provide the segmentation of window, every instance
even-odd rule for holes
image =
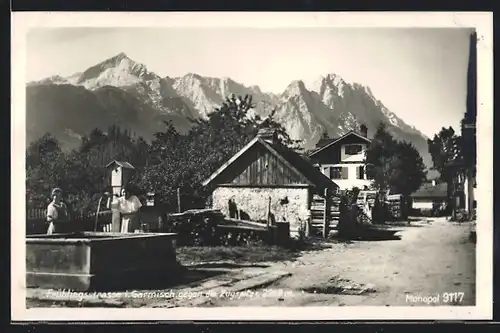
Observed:
[[[357,179],[364,179],[364,167],[362,166],[358,166],[357,169]]]
[[[356,155],[362,152],[362,146],[360,145],[348,145],[346,146],[345,147],[345,154],[348,155]]]
[[[323,167],[322,169],[322,173],[326,176],[330,178],[331,178],[330,173],[331,172],[330,167]]]
[[[341,170],[341,179],[348,179],[348,167],[342,167]]]
[[[331,179],[341,179],[341,175],[342,175],[341,171],[341,167],[332,167],[331,170]]]

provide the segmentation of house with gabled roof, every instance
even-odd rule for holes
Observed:
[[[212,190],[212,209],[219,209],[227,215],[231,215],[230,208],[231,204],[236,205],[238,210],[244,213],[247,219],[255,221],[267,221],[271,218],[277,221],[289,221],[291,233],[298,230],[301,222],[305,222],[315,194],[323,196],[327,190],[332,195],[338,190],[338,186],[316,168],[304,157],[279,142],[276,131],[269,129],[261,129],[256,137],[225,163],[201,184]]]
[[[412,209],[418,210],[422,212],[427,211],[432,211],[435,207],[439,207],[446,206],[448,199],[448,184],[444,182],[437,182],[435,179],[430,182],[426,182],[422,184],[418,190],[411,194],[412,202]]]
[[[323,138],[319,140],[314,150],[309,153],[309,158],[316,167],[326,176],[338,185],[341,190],[351,189],[357,187],[363,190],[371,187],[373,180],[367,175],[366,168],[370,166],[366,164],[366,152],[371,142],[367,134],[367,126],[361,125],[359,131],[351,130],[342,136],[337,138]]]

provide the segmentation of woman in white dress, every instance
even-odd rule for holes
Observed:
[[[137,196],[131,194],[129,187],[125,187],[121,192],[121,196],[119,198],[116,194],[110,208],[118,210],[121,215],[121,233],[130,233],[138,230],[140,226],[139,221],[139,209],[143,206]]]
[[[62,200],[62,190],[59,188],[54,188],[51,193],[51,201],[47,208],[47,213],[46,220],[48,224],[47,234],[61,233],[68,232],[69,219],[68,210],[66,204]]]

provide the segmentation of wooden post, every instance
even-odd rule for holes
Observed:
[[[312,222],[312,215],[310,209],[309,212],[305,222],[305,228],[306,236],[309,237],[311,236]]]
[[[330,215],[330,192],[328,188],[326,188],[324,192],[324,203],[325,201],[324,208],[324,215],[323,217],[324,219],[323,224],[324,222],[323,229],[323,238],[327,238],[329,234],[329,229]]]
[[[181,205],[180,192],[180,188],[177,188],[177,201],[178,209],[178,213],[181,213]]]
[[[269,227],[271,224],[271,198],[269,195],[268,201],[267,218],[267,226]]]
[[[112,216],[111,231],[117,233],[119,233],[121,230],[121,217],[120,212],[116,209],[112,209]]]

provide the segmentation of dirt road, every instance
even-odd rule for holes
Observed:
[[[226,268],[225,273],[201,279],[192,286],[180,285],[174,288],[175,297],[127,297],[115,300],[119,305],[113,303],[108,306],[129,307],[226,306],[324,306],[329,305],[346,306],[357,305],[396,306],[475,305],[475,244],[468,240],[470,223],[456,224],[439,217],[430,223],[420,222],[408,227],[398,227],[402,239],[383,241],[358,241],[346,243],[332,242],[328,243],[326,248],[305,252],[295,261],[260,263],[252,267]],[[280,275],[280,279],[272,284],[260,289],[249,291],[253,279],[253,286],[276,274]],[[30,300],[28,306],[41,306],[36,301]],[[193,296],[183,297],[180,294]]]
[[[219,298],[211,302],[211,306],[283,306],[364,305],[410,305],[414,306],[435,305],[475,305],[475,244],[468,241],[469,223],[459,224],[449,222],[442,218],[437,218],[428,223],[415,223],[412,227],[401,227],[401,240],[379,241],[363,241],[346,244],[331,244],[331,247],[320,251],[305,252],[296,262],[272,263],[268,270],[289,271],[292,275],[268,287],[257,296],[232,299]],[[301,290],[314,287],[319,291],[305,292]],[[362,289],[359,295],[351,295],[354,291]],[[344,286],[342,290],[334,287],[340,284]]]

